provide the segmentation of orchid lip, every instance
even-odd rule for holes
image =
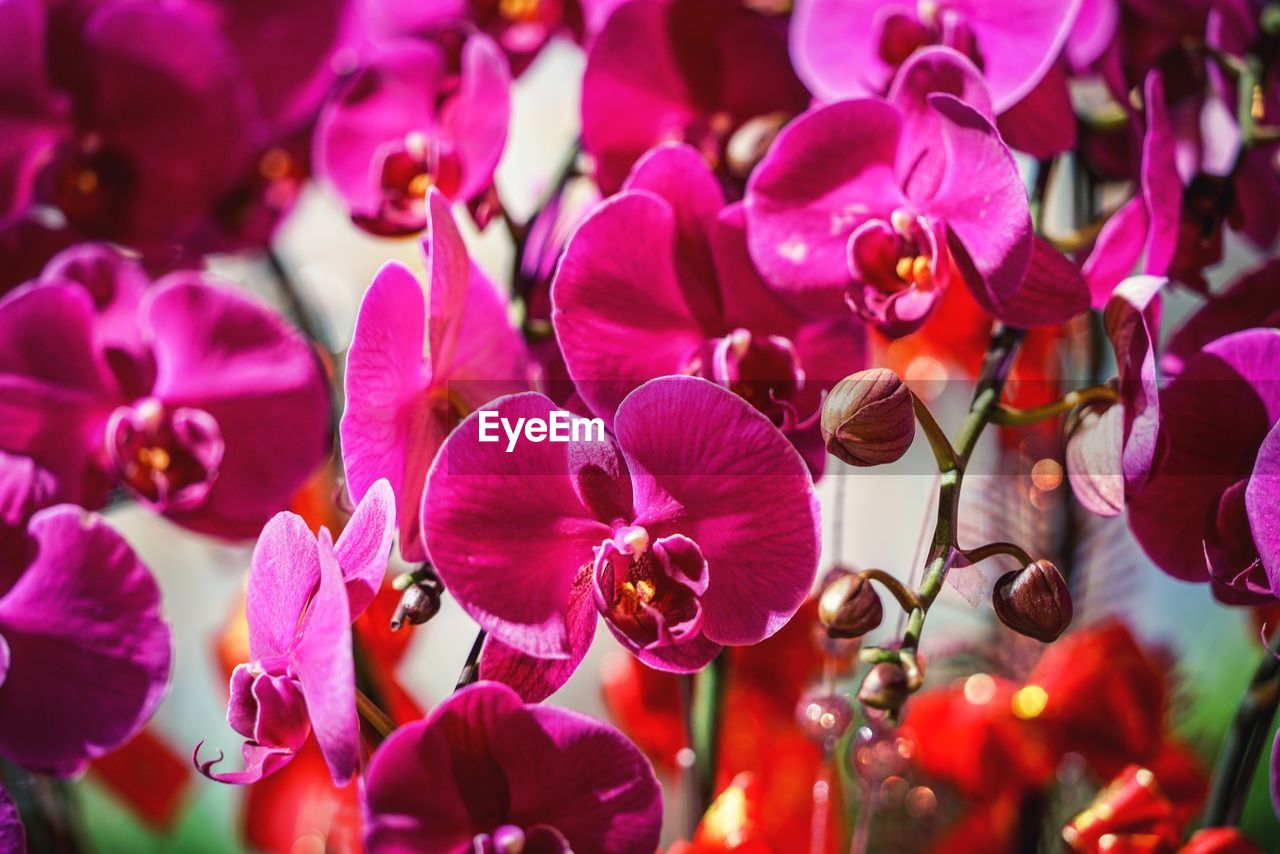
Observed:
[[[148,397],[131,406],[118,407],[111,415],[106,430],[108,455],[122,482],[147,503],[159,508],[189,510],[202,505],[217,478],[225,449],[225,445],[217,419],[203,410],[187,407],[170,408],[159,399]]]
[[[614,536],[597,547],[593,569],[595,602],[601,614],[624,642],[638,649],[654,649],[693,640],[700,636],[703,615],[700,599],[707,587],[707,567],[701,551],[693,540],[678,534],[654,539],[645,527],[630,525],[618,528]]]

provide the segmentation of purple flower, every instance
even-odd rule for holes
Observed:
[[[820,100],[831,101],[852,96],[884,93],[898,68],[916,52],[930,45],[942,45],[959,51],[981,68],[996,112],[1000,114],[1017,103],[1033,89],[1057,59],[1075,18],[1078,0],[1023,0],[995,3],[984,0],[949,0],[945,2],[900,3],[889,0],[797,0],[791,31],[791,48],[799,75]]]
[[[350,627],[374,598],[384,575],[395,528],[395,507],[389,484],[376,483],[357,507],[336,544],[326,527],[313,536],[302,517],[286,512],[278,514],[264,528],[252,556],[246,607],[251,662],[238,665],[232,673],[227,718],[229,725],[246,739],[242,749],[246,769],[236,772],[214,772],[210,769],[224,757],[200,763],[198,745],[193,758],[203,774],[225,783],[251,783],[273,773],[291,760],[312,730],[335,783],[346,784],[357,770],[360,748]]]
[[[477,29],[493,40],[507,56],[514,73],[520,74],[528,67],[551,38],[562,33],[576,37],[582,34],[583,17],[580,0],[429,0],[425,2],[405,3],[394,0],[368,0],[366,11],[372,29],[383,36],[431,35],[457,28]]]
[[[60,498],[93,508],[104,504],[110,486],[121,483],[138,498],[188,528],[227,537],[251,537],[271,514],[282,508],[329,451],[328,386],[320,366],[306,341],[280,318],[256,302],[196,271],[171,272],[153,284],[138,264],[110,248],[90,245],[71,249],[52,260],[43,277],[0,300],[0,449],[32,457],[56,477]]]
[[[863,98],[838,102],[809,112],[783,130],[747,185],[747,235],[752,258],[770,283],[821,316],[835,309],[843,298],[854,311],[892,337],[907,334],[922,325],[953,278],[963,279],[983,308],[1000,318],[1021,287],[1032,261],[1033,235],[1026,193],[1014,160],[992,124],[991,106],[977,68],[949,48],[933,48],[915,53],[896,78],[887,99]]]
[[[26,842],[25,831],[21,822],[19,813],[16,807],[4,786],[0,783],[0,850],[12,854],[20,854],[26,850]]]
[[[1105,516],[1119,515],[1125,503],[1140,491],[1156,458],[1160,416],[1157,382],[1155,346],[1159,330],[1160,294],[1167,281],[1160,277],[1141,276],[1127,279],[1114,289],[1104,314],[1104,324],[1117,361],[1119,403],[1097,409],[1086,408],[1068,444],[1066,456],[1067,471],[1075,497],[1090,511]]]
[[[825,454],[815,423],[802,429],[795,425],[818,409],[823,393],[847,374],[865,367],[866,345],[862,327],[847,317],[806,324],[777,300],[760,279],[747,254],[741,205],[728,206],[711,170],[693,149],[682,144],[657,148],[638,163],[619,194],[595,210],[577,229],[563,257],[552,291],[554,325],[570,376],[591,410],[609,422],[624,397],[642,382],[672,373],[702,376],[738,393],[780,425],[818,472]]]
[[[1162,276],[1169,270],[1177,248],[1182,205],[1183,187],[1176,163],[1173,133],[1165,107],[1164,87],[1159,72],[1152,71],[1145,81],[1146,130],[1142,140],[1139,191],[1107,220],[1082,267],[1092,295],[1093,307],[1100,308],[1106,304],[1116,286],[1135,269],[1140,259],[1142,273]]]
[[[425,719],[400,728],[383,743],[370,761],[364,794],[366,820],[365,845],[374,854],[401,852],[464,854],[471,852],[616,852],[620,854],[651,854],[657,847],[662,820],[661,790],[649,763],[633,744],[611,727],[580,714],[551,706],[525,705],[511,689],[495,682],[478,682],[450,696]]]
[[[319,118],[314,145],[317,172],[341,195],[357,224],[379,235],[413,234],[426,226],[426,191],[435,186],[452,200],[470,201],[488,189],[505,143],[510,109],[510,73],[505,58],[489,38],[477,33],[466,40],[457,56],[451,56],[441,42],[407,39],[380,44],[330,99]]]
[[[599,183],[606,195],[617,190],[640,155],[664,141],[685,141],[697,148],[718,171],[725,165],[732,137],[754,121],[774,127],[805,108],[809,96],[791,70],[781,18],[770,18],[749,9],[739,0],[632,0],[615,8],[589,49],[582,94],[582,139],[585,150],[595,158]]]
[[[1160,394],[1162,452],[1145,487],[1129,504],[1130,527],[1145,551],[1162,570],[1179,579],[1211,583],[1216,597],[1231,603],[1258,603],[1280,595],[1280,565],[1276,565],[1273,518],[1275,506],[1270,501],[1276,452],[1275,425],[1280,419],[1280,388],[1275,371],[1280,362],[1280,330],[1252,329],[1221,337],[1184,361],[1180,375]],[[1254,530],[1254,518],[1263,524]]]
[[[620,643],[651,667],[689,673],[707,664],[726,645],[752,645],[780,629],[805,599],[815,576],[819,547],[818,512],[812,481],[800,457],[766,418],[739,397],[704,379],[666,376],[640,385],[623,400],[612,422],[614,439],[555,442],[534,439],[490,441],[499,418],[509,426],[568,417],[543,395],[528,393],[503,398],[467,418],[446,442],[429,476],[423,523],[429,551],[442,578],[462,607],[491,635],[481,663],[481,676],[510,683],[531,701],[547,696],[568,678],[592,642],[598,613]],[[482,415],[494,421],[482,429]]]
[[[1250,328],[1261,327],[1280,328],[1280,260],[1273,259],[1248,270],[1222,292],[1211,296],[1199,310],[1185,321],[1170,338],[1161,359],[1161,367],[1166,374],[1172,376],[1180,372],[1185,362],[1209,343],[1228,334]]]
[[[419,525],[426,475],[444,439],[463,416],[496,397],[528,388],[525,347],[509,321],[506,299],[470,261],[443,194],[433,188],[428,195],[427,236],[423,244],[428,270],[428,295],[408,268],[393,262],[381,268],[363,298],[347,358],[346,407],[339,427],[348,489],[353,499],[359,501],[374,482],[386,478],[396,495],[400,527],[400,551],[410,561],[427,559]]]
[[[26,520],[27,512],[48,502],[48,480],[29,460],[0,454],[0,533],[0,573],[0,754],[35,772],[70,776],[133,736],[155,712],[167,689],[172,649],[172,632],[160,612],[160,594],[153,578],[125,541],[102,518],[69,504],[38,509]]]

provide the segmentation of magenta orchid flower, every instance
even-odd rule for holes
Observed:
[[[446,436],[462,417],[496,397],[529,388],[525,349],[509,318],[506,299],[470,260],[443,194],[433,188],[428,195],[427,234],[423,244],[428,270],[428,294],[411,271],[394,261],[381,268],[363,298],[347,358],[346,407],[339,427],[348,492],[358,502],[374,482],[386,478],[395,493],[400,523],[400,550],[408,561],[427,559],[420,529],[422,497],[429,468]]]
[[[825,101],[885,92],[896,70],[916,52],[934,44],[956,49],[981,68],[996,113],[1002,113],[1027,96],[1056,61],[1074,22],[1079,0],[995,2],[988,0],[953,0],[910,4],[885,0],[797,0],[791,28],[791,48],[798,73],[818,99]]]
[[[778,300],[758,276],[747,254],[741,205],[727,206],[716,178],[697,152],[683,144],[657,148],[638,162],[621,193],[593,211],[577,229],[564,255],[552,290],[553,322],[569,374],[591,410],[609,423],[623,398],[644,381],[671,374],[700,375],[740,394],[784,430],[816,473],[821,471],[825,453],[813,416],[824,392],[846,375],[866,366],[866,344],[862,326],[847,316],[828,321],[805,323]]]
[[[283,213],[292,205],[305,172],[305,158],[290,152],[292,141],[309,125],[332,76],[330,59],[343,41],[344,0],[258,4],[193,0],[187,3],[96,2],[47,4],[36,0],[2,0],[0,8],[0,190],[0,220],[24,214],[37,205],[57,208],[71,228],[149,251],[200,252],[263,244]]]
[[[440,43],[405,38],[380,45],[328,101],[319,119],[314,144],[317,173],[333,187],[346,204],[355,222],[378,235],[414,234],[426,227],[426,191],[434,186],[454,201],[470,201],[491,187],[493,174],[505,144],[510,108],[510,70],[501,52],[488,37],[477,33],[466,40],[456,58]]]
[[[782,18],[764,16],[736,0],[631,0],[614,9],[589,49],[582,94],[582,139],[584,148],[596,161],[598,183],[607,195],[617,190],[636,161],[653,146],[670,141],[686,141],[695,147],[716,167],[724,166],[734,134],[755,122],[774,127],[806,108],[808,95],[790,67]]]
[[[652,668],[689,673],[707,664],[723,646],[753,644],[781,629],[804,600],[815,578],[819,546],[818,511],[812,481],[801,458],[765,416],[724,388],[696,377],[664,377],[644,383],[625,397],[612,421],[614,438],[567,442],[516,441],[512,444],[483,441],[482,420],[537,424],[569,416],[540,393],[506,396],[467,418],[447,441],[429,476],[423,523],[430,553],[441,578],[460,604],[490,635],[481,663],[481,676],[513,684],[527,700],[543,699],[562,684],[579,664],[595,632],[598,613],[621,644]]]
[[[271,515],[283,507],[326,455],[330,445],[328,384],[308,343],[282,319],[260,304],[196,271],[170,273],[152,284],[138,263],[108,247],[89,245],[71,249],[51,261],[41,281],[30,283],[0,300],[0,450],[32,457],[57,478],[60,498],[92,508],[101,506],[115,483],[185,527],[225,537],[251,537]]]
[[[1122,512],[1126,499],[1131,499],[1141,490],[1155,461],[1160,420],[1155,347],[1159,329],[1161,293],[1168,280],[1159,277],[1141,276],[1128,279],[1115,288],[1104,314],[1104,324],[1117,361],[1119,402],[1099,410],[1087,409],[1081,414],[1081,421],[1067,445],[1066,468],[1074,494],[1084,507],[1099,515],[1114,516]]]
[[[526,705],[510,688],[494,682],[479,682],[454,693],[424,719],[397,729],[379,748],[370,762],[363,794],[366,818],[365,843],[371,854],[426,852],[433,854],[468,854],[472,852],[615,852],[619,854],[650,854],[657,848],[662,821],[662,794],[650,764],[633,744],[611,727],[580,714],[551,706]]]
[[[365,13],[374,32],[386,36],[420,35],[427,36],[462,27],[478,30],[493,40],[505,52],[514,74],[520,74],[535,60],[542,49],[555,35],[562,34],[577,38],[582,35],[583,13],[579,0],[434,0],[407,4],[395,0],[368,0]]]
[[[1164,87],[1159,73],[1153,70],[1145,81],[1146,129],[1142,142],[1138,192],[1108,219],[1082,267],[1092,295],[1093,307],[1100,308],[1106,304],[1113,290],[1141,262],[1142,273],[1159,276],[1168,272],[1178,244],[1182,205],[1183,187],[1176,163],[1173,136],[1165,106]]]
[[[390,487],[385,481],[375,484],[356,508],[336,544],[326,527],[314,536],[301,517],[284,511],[266,525],[252,555],[246,607],[251,662],[238,665],[231,676],[227,721],[246,741],[242,748],[245,770],[215,773],[211,768],[224,757],[200,763],[198,745],[193,758],[202,773],[221,782],[239,784],[255,782],[287,765],[313,731],[334,782],[342,786],[356,773],[360,749],[355,680],[351,646],[351,624],[369,607],[384,577],[395,528],[395,507]]]
[[[1129,504],[1129,526],[1148,555],[1165,572],[1182,580],[1212,583],[1214,594],[1225,602],[1254,604],[1280,596],[1280,567],[1275,560],[1273,481],[1276,449],[1275,426],[1280,419],[1280,384],[1275,371],[1280,362],[1280,329],[1251,329],[1221,337],[1184,361],[1181,372],[1160,395],[1162,451],[1145,487]]]
[[[0,454],[0,755],[33,771],[66,776],[81,772],[91,760],[108,753],[136,734],[155,712],[167,689],[173,645],[171,629],[160,613],[160,593],[154,579],[123,538],[100,517],[68,504],[41,508],[49,501],[49,479],[31,460]]]
[[[922,326],[953,278],[963,279],[982,306],[1000,319],[1018,292],[1031,265],[1034,241],[1026,192],[1015,163],[993,125],[990,102],[977,68],[948,47],[916,52],[896,77],[887,99],[863,98],[838,102],[809,112],[784,129],[748,183],[746,197],[747,233],[751,255],[767,282],[819,315],[830,313],[843,299],[859,315],[892,337],[906,334]]]

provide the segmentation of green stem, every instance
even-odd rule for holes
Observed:
[[[956,468],[956,456],[949,440],[924,402],[913,393],[912,398],[914,413],[928,440],[940,471]]]
[[[718,740],[726,685],[727,655],[723,650],[710,664],[695,676],[692,704],[692,746],[695,757],[699,798],[699,816],[707,809],[713,798],[717,773],[719,745]]]
[[[997,406],[990,418],[991,423],[1003,426],[1026,426],[1036,424],[1065,413],[1079,406],[1096,401],[1115,401],[1119,399],[1119,394],[1114,388],[1104,385],[1098,385],[1075,390],[1050,403],[1027,409],[1020,409],[1001,404]]]
[[[994,542],[969,550],[960,549],[959,552],[969,564],[974,564],[991,557],[1002,554],[1011,556],[1018,560],[1023,567],[1030,565],[1033,561],[1027,552],[1015,544],[1007,542]]]
[[[1201,827],[1215,827],[1238,824],[1280,699],[1280,660],[1275,655],[1280,652],[1280,631],[1276,631],[1245,693],[1219,754]]]

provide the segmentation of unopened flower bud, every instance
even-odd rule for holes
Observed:
[[[1009,628],[1019,633],[1046,643],[1056,640],[1070,624],[1073,614],[1072,600],[1065,580],[1054,564],[1046,560],[1038,560],[1023,569],[1007,573],[998,580],[993,591],[993,605],[998,618]]]
[[[823,589],[818,601],[818,618],[830,637],[837,638],[853,638],[862,636],[879,626],[883,618],[883,609],[880,598],[870,582],[859,574],[849,573],[838,576]]]
[[[857,466],[871,466],[892,462],[902,457],[912,443],[915,432],[915,419],[912,394],[900,378],[890,370],[878,368],[859,372],[842,379],[826,396],[821,415],[821,431],[828,451],[845,462]]]
[[[872,667],[865,677],[856,698],[866,706],[885,711],[895,711],[904,705],[911,692],[907,675],[902,666],[891,662],[882,662]]]
[[[427,622],[440,611],[443,585],[433,569],[428,566],[424,566],[414,571],[397,576],[392,583],[393,587],[402,591],[401,598],[390,621],[391,631],[397,631],[406,623],[417,625]]]

